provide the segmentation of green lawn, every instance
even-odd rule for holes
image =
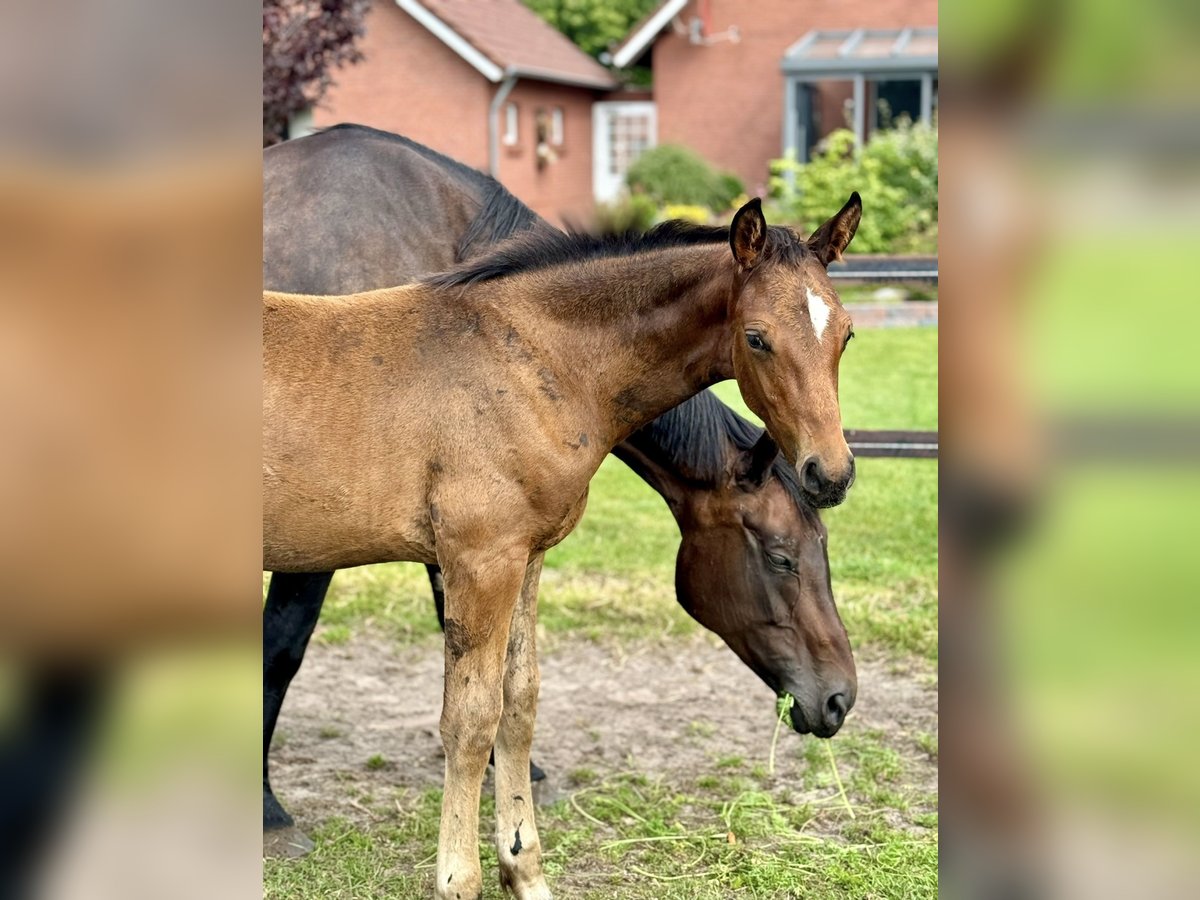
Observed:
[[[847,760],[859,763],[847,788],[847,801],[859,811],[853,820],[844,806],[784,802],[761,775],[732,764],[679,783],[624,773],[601,779],[586,769],[573,774],[570,798],[537,810],[544,869],[555,896],[592,900],[720,900],[733,896],[760,898],[933,898],[937,896],[938,813],[895,792],[899,764],[867,738],[840,751]],[[352,900],[428,897],[436,853],[441,791],[364,798],[376,821],[369,830],[344,820],[330,820],[312,835],[318,848],[303,860],[265,862],[265,900]],[[497,858],[489,837],[480,841],[485,900],[504,898],[496,882]],[[827,758],[815,740],[808,742],[814,784],[831,781]],[[482,831],[488,832],[494,816],[494,799],[485,790],[481,810]],[[904,829],[886,823],[880,807],[903,819]],[[840,825],[839,840],[815,831]]]

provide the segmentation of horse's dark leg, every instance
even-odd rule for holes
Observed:
[[[426,566],[432,590],[436,613],[441,629],[445,631],[445,600],[444,585],[440,567],[435,564],[427,564]]]
[[[59,820],[87,755],[110,689],[110,674],[106,667],[81,666],[36,668],[28,674],[23,708],[0,742],[0,898],[28,896],[46,844]]]
[[[440,567],[435,564],[427,564],[426,566],[432,590],[436,614],[440,625],[443,631],[445,630],[445,599],[444,586]],[[546,777],[545,772],[531,760],[530,765],[530,777],[532,782],[543,781]],[[488,763],[494,765],[494,752]]]
[[[263,831],[291,827],[295,822],[275,798],[269,782],[269,750],[281,706],[290,682],[298,670],[318,619],[333,573],[272,573],[263,615],[263,739]]]

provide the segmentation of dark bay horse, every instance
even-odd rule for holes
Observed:
[[[861,210],[856,197],[806,243],[786,229],[768,229],[755,201],[739,212],[730,231],[668,225],[635,242],[597,242],[578,236],[528,234],[509,242],[487,258],[417,285],[344,298],[265,297],[264,565],[274,571],[306,572],[394,559],[438,560],[447,588],[447,679],[442,735],[447,749],[447,785],[439,850],[438,891],[444,896],[456,873],[470,896],[480,882],[474,840],[479,783],[494,738],[497,764],[498,838],[503,880],[521,896],[546,896],[528,797],[528,752],[537,682],[532,626],[540,555],[567,533],[581,515],[587,482],[605,453],[641,425],[715,380],[735,375],[790,457],[804,460],[804,486],[826,503],[839,501],[853,476],[836,409],[836,367],[850,327],[823,270],[848,242]],[[812,704],[812,686],[797,690],[805,716],[823,716],[825,697]]]

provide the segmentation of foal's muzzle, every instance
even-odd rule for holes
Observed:
[[[799,467],[799,474],[802,487],[809,496],[810,501],[815,507],[824,508],[835,506],[842,503],[855,479],[855,461],[851,454],[844,468],[844,474],[837,478],[830,477],[818,456],[809,456]]]

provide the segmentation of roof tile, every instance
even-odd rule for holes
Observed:
[[[531,78],[572,83],[598,88],[612,88],[618,85],[611,74],[559,32],[517,0],[418,0],[422,5],[488,58],[501,67],[514,69]]]

